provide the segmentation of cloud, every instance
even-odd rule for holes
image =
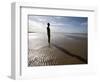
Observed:
[[[45,32],[45,26],[41,23],[37,23],[39,22],[29,20],[29,32]]]
[[[82,21],[81,26],[87,26],[88,25],[87,22],[83,22]]]
[[[29,32],[46,32],[47,25],[48,21],[50,23],[50,27],[52,32],[72,32],[70,33],[75,32],[87,32],[87,24],[88,26],[87,22],[87,18],[81,17],[72,17],[58,16],[29,16]]]

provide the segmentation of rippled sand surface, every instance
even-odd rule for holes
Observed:
[[[33,35],[29,35],[29,42],[28,57],[28,66],[41,66],[56,65],[60,65],[75,64],[86,64],[87,62],[87,38],[78,36],[78,37],[70,35],[61,34],[57,35],[52,35],[51,45],[49,48],[47,41],[47,36],[45,34],[41,34],[37,35],[38,34],[31,34]]]

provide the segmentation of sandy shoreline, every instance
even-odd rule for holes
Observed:
[[[39,66],[54,65],[60,65],[75,64],[86,64],[87,62],[87,55],[88,57],[87,50],[87,35],[83,34],[84,35],[80,34],[81,35],[77,34],[76,35],[74,34],[64,34],[66,33],[62,34],[64,33],[59,34],[61,33],[57,34],[53,33],[51,39],[51,43],[52,43],[50,48],[48,47],[47,36],[44,32],[44,34],[34,33],[35,34],[30,34],[29,37],[29,50],[28,54],[29,52],[28,57],[28,66]]]

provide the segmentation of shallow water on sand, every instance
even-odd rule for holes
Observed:
[[[29,53],[28,56],[28,66],[38,66],[53,65],[60,65],[75,64],[86,64],[87,62],[87,34],[79,34],[71,33],[73,34],[69,33],[51,33],[51,47],[48,46],[47,35],[46,33],[29,33],[29,42],[28,46],[29,44],[28,53]]]

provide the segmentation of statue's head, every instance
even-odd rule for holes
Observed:
[[[47,23],[48,26],[50,26],[50,23]]]

